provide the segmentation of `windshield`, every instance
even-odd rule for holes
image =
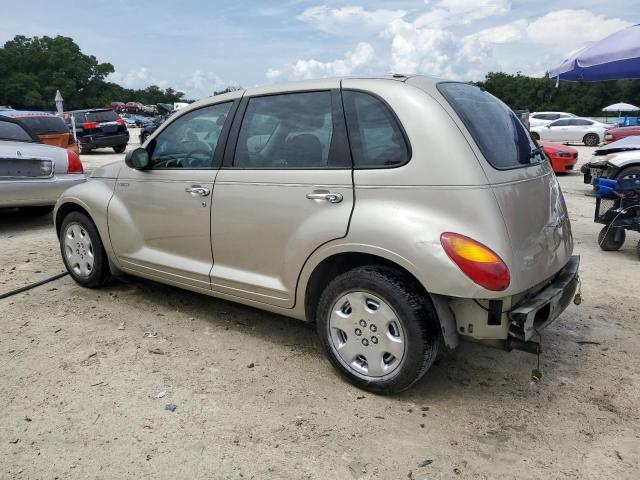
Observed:
[[[5,122],[0,122],[0,140],[7,140],[29,142],[33,142],[33,139],[26,130],[25,130],[19,125],[15,123]]]
[[[542,152],[532,139],[529,133],[514,112],[502,102],[492,95],[471,84],[450,82],[438,83],[438,89],[450,104],[463,122],[487,161],[496,169],[509,169],[527,166],[540,163],[544,158]]]
[[[21,116],[19,117],[15,117],[29,127],[34,132],[38,135],[63,134],[68,134],[69,131],[63,119],[59,117],[51,116]]]

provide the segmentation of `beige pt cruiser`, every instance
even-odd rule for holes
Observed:
[[[124,160],[96,169],[88,182],[68,189],[58,201],[54,216],[64,262],[71,276],[81,285],[98,288],[112,275],[131,274],[315,323],[320,339],[332,363],[347,379],[362,388],[379,393],[393,393],[408,388],[428,370],[442,345],[454,349],[462,338],[505,349],[538,350],[538,332],[561,314],[574,296],[578,281],[578,257],[572,256],[573,242],[563,195],[547,159],[511,110],[496,98],[473,85],[420,76],[395,75],[391,77],[330,79],[253,88],[212,97],[179,111],[147,140],[143,147],[129,152]]]

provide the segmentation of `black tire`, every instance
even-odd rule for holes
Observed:
[[[80,153],[83,154],[87,154],[91,153],[92,150],[90,148],[86,148],[82,147],[80,149]]]
[[[70,212],[63,220],[61,225],[59,242],[61,254],[66,268],[72,278],[79,284],[85,287],[92,288],[97,288],[102,286],[109,280],[111,276],[108,264],[108,259],[98,232],[92,220],[84,214],[79,212]],[[65,246],[63,237],[69,225],[74,223],[78,224],[88,235],[91,241],[93,248],[94,264],[89,276],[80,276],[70,267],[65,250]]]
[[[628,175],[633,174],[640,176],[640,166],[633,166],[622,169],[618,172],[615,177],[615,181],[620,181],[623,177]]]
[[[603,251],[616,251],[620,249],[624,243],[626,238],[626,234],[625,230],[619,227],[614,227],[604,226],[598,236],[598,243],[600,247]]]
[[[20,212],[26,215],[31,216],[42,216],[50,214],[53,211],[54,207],[53,205],[46,205],[48,206],[43,206],[21,207]]]
[[[531,132],[531,136],[537,141],[540,140],[540,135],[536,132]]]
[[[600,139],[598,135],[594,133],[589,133],[584,136],[583,141],[584,145],[593,147],[596,146],[600,143]]]
[[[377,394],[393,394],[407,389],[422,377],[434,362],[438,351],[440,332],[438,318],[430,299],[424,293],[414,280],[390,268],[378,266],[365,266],[356,268],[340,275],[330,282],[322,293],[316,312],[317,331],[329,359],[335,368],[350,382],[360,388]],[[344,296],[355,291],[371,294],[386,303],[393,311],[404,333],[404,348],[403,357],[397,367],[389,374],[378,378],[361,374],[351,367],[344,364],[334,349],[329,319],[331,310],[335,303]],[[356,322],[354,317],[354,326],[358,329]],[[370,334],[364,331],[365,336]]]
[[[127,144],[124,144],[120,145],[113,147],[114,152],[117,153],[123,153],[126,149]]]

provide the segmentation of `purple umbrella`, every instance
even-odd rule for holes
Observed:
[[[619,31],[607,37],[584,48],[565,60],[557,67],[550,69],[549,78],[560,80],[594,82],[598,81],[640,78],[640,24]]]

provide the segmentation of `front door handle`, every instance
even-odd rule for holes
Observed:
[[[185,192],[189,193],[194,196],[198,195],[203,196],[208,196],[210,193],[210,189],[206,187],[202,187],[201,185],[193,185],[190,187],[185,188]]]
[[[315,190],[312,192],[307,194],[305,198],[312,200],[316,200],[327,201],[331,203],[340,203],[343,199],[343,194],[331,192],[327,190]]]

